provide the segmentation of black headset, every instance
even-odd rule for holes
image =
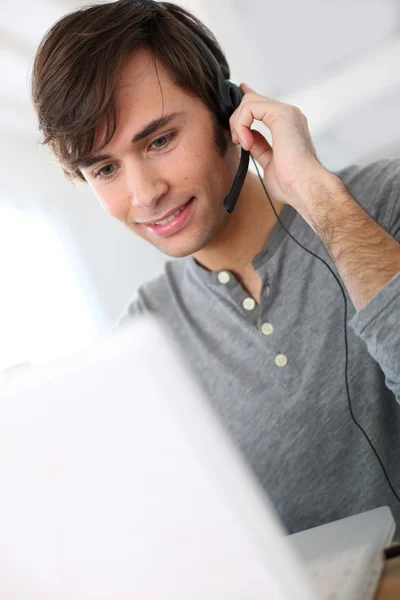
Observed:
[[[225,79],[219,64],[214,56],[202,39],[191,30],[187,28],[188,33],[200,51],[205,57],[211,68],[218,89],[217,92],[218,111],[227,124],[231,116],[240,104],[243,94],[238,86],[230,80]],[[223,206],[228,213],[232,213],[234,209],[243,186],[248,169],[250,153],[242,148],[240,162],[230,191],[223,201]],[[168,10],[161,4],[159,4],[153,0],[129,0],[137,4],[146,4],[162,12]]]
[[[354,415],[350,397],[348,377],[348,350],[347,327],[347,301],[345,291],[341,282],[330,266],[326,261],[313,252],[309,250],[296,240],[283,224],[271,200],[254,158],[252,157],[253,162],[265,193],[277,219],[285,231],[296,244],[324,264],[331,273],[341,290],[344,302],[344,331],[345,353],[345,384],[350,415],[353,421],[368,443],[379,463],[388,484],[394,496],[400,503],[400,498],[393,486],[381,459],[369,437]],[[229,118],[240,104],[243,94],[238,86],[225,78],[218,62],[204,42],[191,30],[187,28],[189,35],[206,58],[213,72],[218,89],[218,98],[220,114],[229,122]],[[240,164],[230,191],[224,200],[223,205],[228,213],[232,213],[235,207],[247,173],[250,153],[242,148]],[[168,9],[154,0],[129,0],[138,4],[146,4],[161,11]]]

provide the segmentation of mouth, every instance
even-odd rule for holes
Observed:
[[[162,220],[143,224],[151,233],[165,237],[173,234],[181,230],[187,223],[190,217],[194,200],[193,196],[185,205],[177,209],[163,219]]]

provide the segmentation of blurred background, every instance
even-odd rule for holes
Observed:
[[[31,365],[43,364],[57,357],[83,348],[112,327],[139,285],[162,272],[165,257],[130,233],[104,213],[89,189],[68,183],[47,152],[41,146],[29,92],[30,73],[36,48],[47,29],[61,16],[89,3],[78,0],[0,0],[0,151],[3,168],[0,189],[0,377],[12,376]],[[176,0],[179,4],[192,11],[212,29],[226,54],[232,70],[232,79],[238,83],[244,81],[258,92],[298,106],[306,114],[319,158],[328,169],[337,170],[352,163],[363,163],[400,154],[400,5],[398,0],[323,0]]]

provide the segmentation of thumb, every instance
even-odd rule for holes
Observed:
[[[265,170],[268,166],[272,159],[273,151],[271,146],[261,133],[256,130],[251,129],[251,133],[253,137],[253,143],[249,150],[254,159],[258,162],[262,169]]]

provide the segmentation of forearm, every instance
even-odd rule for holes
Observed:
[[[367,215],[347,191],[339,179],[323,168],[300,190],[296,190],[296,205],[298,211],[313,229],[323,242],[333,260],[357,311],[365,307],[378,291],[400,271],[400,244]]]

